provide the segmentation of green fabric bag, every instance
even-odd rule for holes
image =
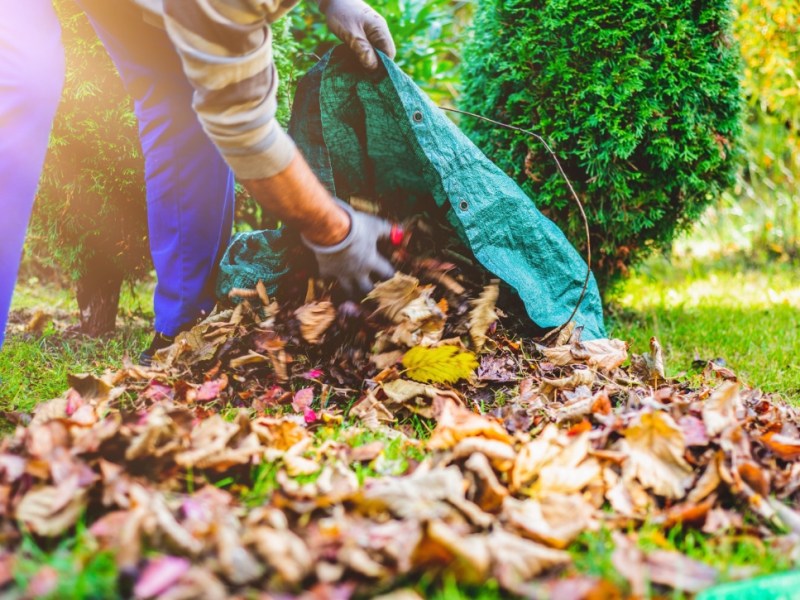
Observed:
[[[579,298],[586,273],[586,263],[554,223],[542,215],[517,184],[484,156],[478,149],[391,60],[381,55],[383,66],[377,73],[366,73],[343,45],[332,50],[299,82],[288,130],[318,178],[334,196],[346,199],[353,195],[378,200],[401,215],[419,210],[432,202],[446,213],[450,225],[482,265],[517,291],[532,321],[542,328],[558,327],[568,319]],[[600,296],[593,276],[574,321],[584,327],[583,339],[606,337]],[[223,296],[232,287],[252,287],[258,279],[249,283],[238,280],[229,265],[247,263],[231,255],[230,248],[223,261],[218,289]],[[262,279],[273,281],[273,259],[267,259]]]

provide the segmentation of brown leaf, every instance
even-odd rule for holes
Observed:
[[[678,590],[691,593],[697,593],[715,584],[718,578],[717,570],[701,562],[692,559],[678,552],[663,550],[656,550],[647,554],[645,565],[650,581]]]
[[[206,568],[198,567],[191,567],[181,580],[159,596],[159,600],[227,600],[232,597],[222,582]]]
[[[654,387],[666,381],[665,367],[662,347],[655,336],[650,338],[650,352],[640,356],[634,355],[631,360],[631,372],[643,382]]]
[[[486,456],[481,453],[473,453],[465,463],[465,467],[468,471],[467,475],[471,475],[475,479],[474,489],[470,499],[478,505],[483,511],[497,513],[510,492],[500,483]]]
[[[451,398],[442,398],[436,418],[437,425],[428,442],[428,448],[440,450],[452,448],[461,440],[469,437],[478,436],[510,443],[512,439],[501,424],[488,417],[476,414],[464,407],[457,405]]]
[[[683,433],[668,413],[661,411],[643,413],[623,432],[624,438],[620,444],[621,450],[629,455],[624,467],[625,478],[636,478],[646,487],[650,488],[657,494],[670,498],[679,499],[684,497],[692,470],[684,458],[685,444]]]
[[[730,381],[726,381],[718,387],[706,401],[703,406],[703,420],[707,431],[710,436],[716,436],[729,427],[737,423],[737,412],[741,406],[739,391],[740,387],[738,383]]]
[[[559,550],[551,549],[531,541],[526,540],[497,527],[488,536],[488,544],[492,555],[493,563],[492,569],[500,584],[512,592],[544,571],[553,567],[569,564],[571,560],[569,553]]]
[[[787,436],[770,431],[761,436],[758,440],[776,455],[783,460],[790,461],[800,459],[800,439]]]
[[[450,568],[455,568],[462,578],[469,583],[478,583],[486,579],[491,562],[491,553],[486,535],[462,535],[443,521],[439,520],[432,520],[428,522],[427,535],[429,539],[443,547],[453,558],[454,563],[449,564]]]
[[[324,334],[336,318],[336,311],[331,302],[326,301],[308,303],[296,310],[294,314],[300,322],[301,337],[310,344],[317,344],[321,339]]]
[[[314,563],[314,559],[305,542],[297,535],[287,528],[277,529],[266,527],[259,527],[247,536],[249,543],[254,543],[259,555],[281,576],[282,580],[292,584],[300,583],[312,570]],[[284,523],[284,528],[289,526]]]
[[[25,494],[17,506],[15,512],[16,519],[22,522],[32,531],[38,535],[49,537],[54,537],[60,535],[74,525],[87,504],[87,490],[77,487],[77,482],[72,481],[58,487],[46,486],[32,490]]]
[[[627,358],[627,343],[621,340],[613,339],[599,339],[583,342],[579,342],[571,344],[542,349],[543,354],[547,360],[557,366],[565,366],[578,363],[584,363],[596,368],[611,371],[620,366]]]
[[[377,284],[367,296],[365,300],[375,300],[378,304],[377,313],[381,314],[392,322],[399,323],[404,319],[399,314],[409,303],[420,295],[418,279],[398,272],[390,279]]]
[[[513,498],[507,498],[504,503],[502,517],[506,522],[532,539],[563,550],[583,532],[595,528],[593,516],[594,509],[579,494],[550,494],[539,500],[531,499],[520,501]]]
[[[459,468],[452,466],[442,469],[437,469],[427,472],[419,469],[409,476],[401,477],[387,477],[368,481],[361,492],[362,501],[365,507],[383,508],[402,518],[422,521],[446,518],[454,513],[456,507],[460,507],[466,504],[463,478]]]
[[[529,442],[520,449],[511,474],[511,490],[524,490],[527,494],[541,498],[553,493],[569,494],[583,490],[590,482],[599,478],[601,471],[599,463],[589,455],[590,446],[588,434],[583,434],[574,438],[567,436],[554,425],[549,425],[538,437]]]
[[[470,336],[477,352],[483,348],[487,338],[486,334],[493,323],[497,320],[498,316],[495,310],[495,306],[499,295],[499,283],[495,281],[485,287],[481,294],[477,299],[470,302],[472,309],[469,314],[468,325]]]

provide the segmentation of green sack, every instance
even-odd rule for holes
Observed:
[[[341,46],[330,52],[299,82],[288,130],[316,175],[332,194],[344,199],[354,196],[376,199],[399,215],[411,214],[431,202],[446,212],[448,222],[481,264],[517,292],[533,322],[544,329],[559,326],[568,319],[579,299],[587,269],[585,262],[553,222],[543,216],[516,183],[491,162],[467,138],[393,62],[381,54],[383,66],[377,73],[366,73],[346,47]],[[606,337],[600,296],[593,276],[574,321],[584,327],[583,339]],[[219,290],[246,286],[232,285],[225,261],[235,260],[228,251],[224,260]]]

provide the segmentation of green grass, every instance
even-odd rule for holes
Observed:
[[[800,400],[800,268],[790,264],[770,263],[755,266],[728,258],[706,263],[688,259],[671,263],[661,256],[648,262],[610,294],[607,306],[610,334],[631,342],[631,352],[642,353],[648,350],[650,336],[656,336],[663,346],[669,376],[689,372],[696,356],[704,360],[723,358],[747,384],[779,394],[793,401]]]
[[[13,570],[14,581],[18,591],[27,592],[25,597],[35,597],[45,599],[73,598],[80,599],[107,599],[119,597],[118,588],[118,571],[112,552],[98,550],[96,541],[88,534],[83,526],[79,525],[74,536],[61,541],[58,545],[51,548],[43,548],[31,537],[26,535],[23,539],[20,549],[16,552]]]
[[[67,389],[67,375],[88,372],[101,375],[105,370],[119,368],[126,356],[135,359],[147,345],[152,334],[149,322],[152,317],[151,285],[124,286],[120,306],[123,326],[109,339],[93,339],[65,331],[68,327],[78,325],[77,306],[71,291],[36,285],[18,285],[11,311],[28,311],[43,310],[51,314],[59,314],[57,324],[51,323],[40,337],[11,330],[0,353],[0,411],[30,411],[40,402],[60,396]]]

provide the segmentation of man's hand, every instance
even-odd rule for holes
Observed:
[[[382,238],[389,238],[392,228],[390,223],[377,217],[353,210],[350,206],[343,202],[339,201],[340,206],[350,215],[350,229],[343,241],[331,246],[322,246],[311,242],[303,236],[303,241],[315,254],[321,276],[337,279],[347,295],[354,296],[358,294],[365,295],[373,288],[372,274],[379,280],[391,278],[395,271],[387,259],[380,254],[376,244]]]
[[[390,58],[394,58],[396,50],[391,34],[384,18],[362,0],[321,0],[320,7],[327,20],[329,29],[357,55],[360,63],[369,70],[377,69],[379,62],[375,49],[381,50]]]

